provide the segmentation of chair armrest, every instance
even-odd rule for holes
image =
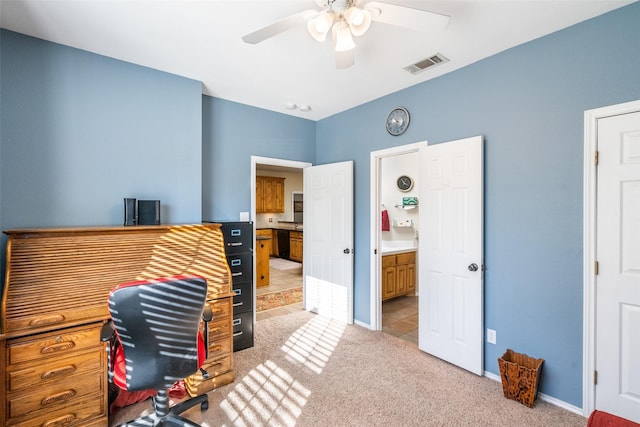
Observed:
[[[203,338],[205,349],[205,358],[208,359],[209,355],[209,345],[208,328],[208,324],[213,318],[213,314],[210,305],[206,302],[202,316],[204,324]]]
[[[101,342],[104,342],[109,341],[114,338],[115,334],[115,329],[111,320],[110,320],[105,324],[103,325],[100,336]]]
[[[202,317],[204,322],[209,322],[213,319],[213,315],[211,307],[207,304],[206,304],[204,309]]]

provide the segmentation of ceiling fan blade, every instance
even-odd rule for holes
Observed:
[[[372,16],[372,20],[397,26],[405,27],[419,31],[437,32],[443,30],[448,24],[450,17],[442,14],[396,5],[374,1],[366,4],[365,8],[371,12]]]
[[[301,12],[291,15],[276,22],[246,35],[241,38],[245,43],[252,44],[256,44],[304,23],[319,13],[317,10],[306,10]]]
[[[355,61],[354,60],[354,53],[355,49],[350,49],[350,50],[338,52],[335,52],[335,60],[337,69],[345,69],[350,67],[354,65]]]

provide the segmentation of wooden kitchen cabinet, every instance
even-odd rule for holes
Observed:
[[[256,260],[256,286],[260,287],[269,285],[270,278],[269,275],[269,259],[271,251],[271,239],[272,233],[270,229],[262,229],[260,230],[256,230],[256,242],[255,246],[256,250],[255,252]]]
[[[382,256],[382,301],[399,296],[406,295],[411,295],[415,294],[416,283],[415,264],[415,252],[409,252],[391,255]]]
[[[290,245],[290,252],[289,259],[295,261],[302,262],[303,258],[303,233],[299,231],[292,231],[289,233]]]
[[[278,238],[278,230],[276,229],[272,229],[272,231],[271,238],[272,236],[271,245],[271,255],[275,257],[279,257]]]
[[[256,176],[256,213],[284,213],[284,182],[285,178],[265,176]]]

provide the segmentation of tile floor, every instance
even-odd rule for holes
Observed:
[[[383,302],[382,307],[382,328],[383,332],[393,335],[411,343],[418,344],[418,296],[402,296]]]
[[[302,286],[302,267],[290,269],[282,270],[274,268],[274,263],[270,262],[270,284],[267,286],[257,288],[256,293],[257,296],[269,293]],[[302,309],[302,303],[297,303],[256,313],[256,320],[258,321],[267,318],[285,314]]]

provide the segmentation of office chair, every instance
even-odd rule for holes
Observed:
[[[108,308],[111,315],[111,322],[103,328],[102,341],[114,341],[116,349],[111,354],[109,378],[121,389],[131,391],[154,389],[158,392],[153,400],[154,413],[128,422],[125,426],[200,426],[178,415],[199,403],[203,411],[208,409],[208,398],[206,394],[194,397],[169,408],[168,389],[176,382],[196,372],[206,359],[207,337],[206,324],[212,319],[211,310],[206,303],[207,283],[204,278],[196,276],[176,276],[121,284],[111,291],[108,300]],[[204,320],[205,330],[203,335],[200,330],[200,320]]]

